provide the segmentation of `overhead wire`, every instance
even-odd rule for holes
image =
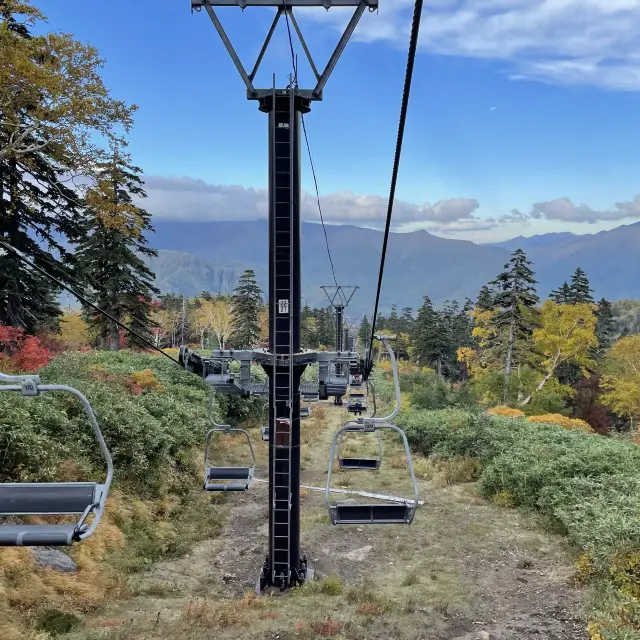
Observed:
[[[334,263],[332,257],[322,209],[316,172],[311,150],[308,134],[305,121],[304,114],[301,114],[301,119],[305,144],[307,150],[315,188],[317,205],[325,240],[325,244],[335,286],[339,289],[338,281],[336,276]],[[296,58],[288,15],[288,11],[285,6],[285,17],[291,54],[295,80],[297,87],[297,71]]]
[[[125,330],[142,342],[151,348],[177,364],[182,368],[182,364],[143,336],[120,321],[113,316],[90,301],[84,296],[65,284],[57,278],[53,276],[32,261],[11,245],[0,239],[0,246],[1,246],[60,287],[73,295],[84,304],[88,306],[112,321],[119,327]]]
[[[369,375],[372,369],[373,345],[375,334],[375,327],[377,319],[388,241],[396,188],[405,127],[416,53],[423,5],[423,0],[415,0],[410,36],[407,62],[404,83],[396,144],[385,227],[374,309],[371,327],[371,332],[365,364],[365,380]]]

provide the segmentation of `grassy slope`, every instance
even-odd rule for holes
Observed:
[[[541,511],[555,525],[561,529],[580,552],[577,563],[583,578],[593,580],[598,587],[598,595],[593,605],[590,632],[593,640],[637,638],[640,631],[640,527],[638,520],[640,509],[640,448],[633,444],[542,424],[533,424],[522,419],[505,418],[454,410],[433,412],[408,411],[400,417],[414,450],[434,458],[470,457],[479,461],[481,468],[480,486],[485,496],[505,505],[520,506]]]
[[[64,630],[73,624],[75,616],[95,609],[107,598],[119,597],[127,592],[127,575],[162,557],[186,552],[198,538],[215,536],[220,515],[201,490],[201,443],[206,424],[208,389],[202,381],[163,358],[126,352],[74,354],[58,357],[39,373],[43,382],[68,384],[88,396],[114,459],[116,473],[105,516],[94,537],[69,551],[79,567],[77,574],[62,574],[37,567],[30,549],[0,549],[0,637],[4,640],[33,637],[46,638],[36,630]],[[3,454],[0,477],[4,481],[104,479],[103,464],[85,417],[75,400],[63,394],[47,394],[35,399],[4,393],[0,397],[0,450]],[[232,400],[223,400],[224,405],[214,404],[215,417],[241,420],[250,417],[252,403],[245,403],[243,408]]]

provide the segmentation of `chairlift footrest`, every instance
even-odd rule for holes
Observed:
[[[74,542],[78,540],[78,530],[76,524],[41,525],[21,524],[16,525],[0,525],[0,546],[71,546]]]
[[[211,483],[207,483],[204,487],[205,491],[212,492],[240,491],[246,491],[249,487],[247,483],[239,484],[231,484]]]

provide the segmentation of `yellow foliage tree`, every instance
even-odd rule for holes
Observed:
[[[594,305],[588,303],[572,304],[558,304],[548,299],[542,305],[539,318],[541,326],[535,329],[533,333],[533,340],[537,351],[543,354],[542,366],[545,370],[545,374],[534,391],[526,397],[522,404],[527,404],[536,392],[540,392],[553,376],[558,367],[562,364],[570,361],[578,365],[584,375],[588,375],[589,369],[596,364],[591,356],[592,350],[599,344],[595,333],[597,322]]]
[[[602,364],[603,376],[601,385],[605,392],[602,397],[602,402],[618,414],[630,418],[632,425],[640,416],[640,335],[636,334],[621,339],[616,342],[604,359]]]
[[[60,323],[60,337],[66,348],[74,350],[77,350],[88,345],[90,340],[88,328],[83,318],[81,311],[75,311],[69,310],[64,313]]]
[[[103,84],[99,71],[104,64],[95,48],[76,41],[71,35],[57,32],[47,33],[26,38],[21,36],[15,25],[24,25],[27,29],[40,28],[46,18],[29,0],[3,0],[0,16],[0,108],[4,125],[14,129],[6,144],[0,150],[0,160],[9,156],[20,157],[49,148],[64,149],[66,154],[74,159],[76,166],[88,167],[89,161],[99,153],[97,142],[101,136],[116,139],[117,127],[122,126],[127,132],[132,124],[132,114],[135,108],[113,99]]]

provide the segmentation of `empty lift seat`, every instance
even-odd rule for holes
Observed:
[[[338,458],[340,468],[348,470],[379,470],[381,461],[379,459],[369,458],[359,458],[351,457],[349,458]]]
[[[99,506],[103,486],[96,483],[0,483],[0,516],[47,515],[63,515],[82,514],[86,516]],[[0,546],[69,546],[80,540],[80,535],[88,529],[87,525],[75,523],[55,524],[37,524],[20,523],[0,526]]]
[[[211,467],[207,469],[204,489],[207,491],[244,491],[248,489],[250,485],[253,473],[253,467]]]
[[[412,522],[415,509],[413,505],[405,504],[338,504],[331,506],[330,513],[333,524],[409,524]]]

